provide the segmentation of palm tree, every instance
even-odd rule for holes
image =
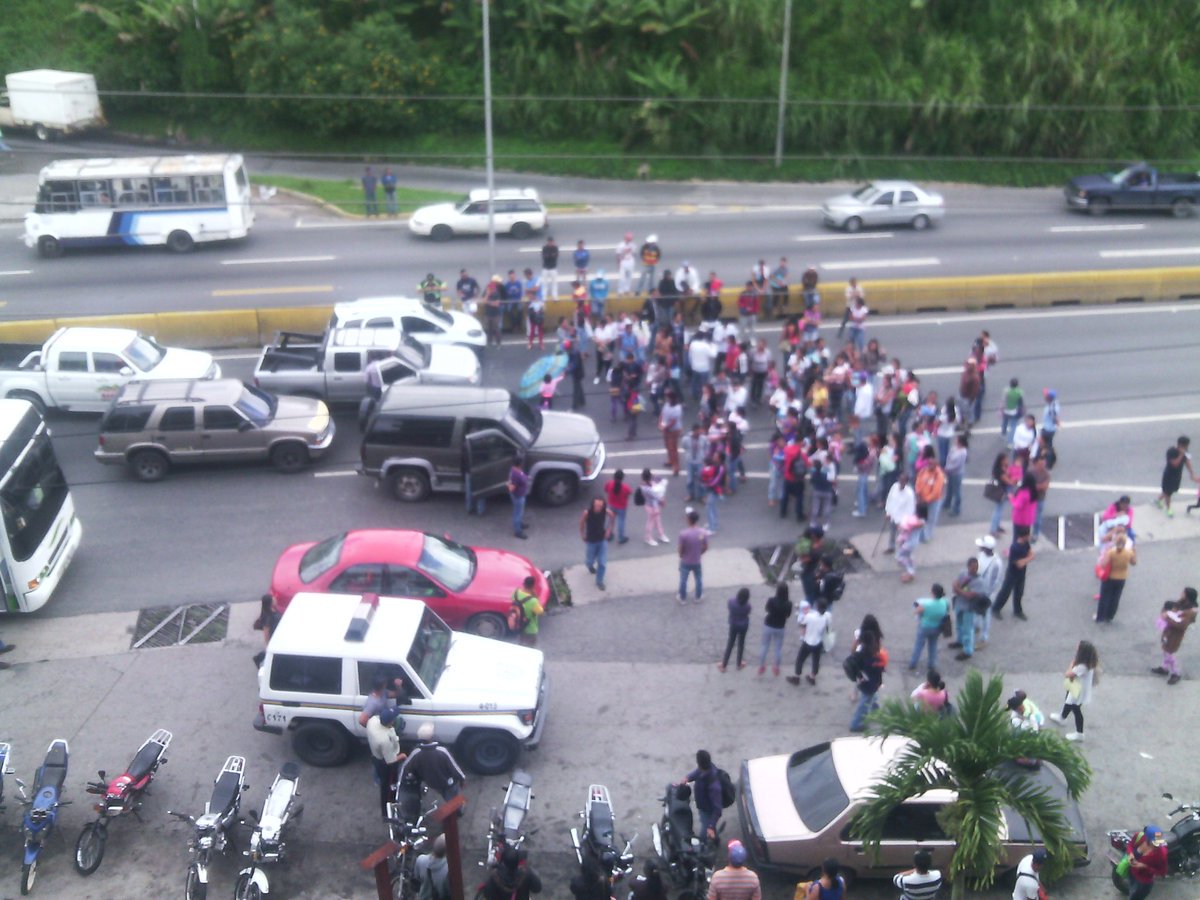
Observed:
[[[1091,782],[1091,769],[1082,755],[1059,735],[1012,728],[1008,712],[1002,705],[1003,679],[993,674],[986,683],[977,669],[970,672],[955,711],[944,718],[915,708],[910,702],[889,701],[867,720],[872,735],[905,737],[911,742],[876,786],[852,823],[852,835],[873,851],[878,851],[887,817],[900,803],[934,789],[954,790],[957,800],[947,806],[938,823],[957,842],[948,875],[952,885],[952,900],[965,898],[968,878],[975,889],[984,889],[992,882],[1001,851],[1000,831],[1006,807],[1029,822],[1043,838],[1049,857],[1044,871],[1051,879],[1072,867],[1071,830],[1059,800],[1047,795],[1045,788],[1019,775],[1011,775],[1011,761],[1023,758],[1045,760],[1063,773],[1070,797],[1076,800]]]

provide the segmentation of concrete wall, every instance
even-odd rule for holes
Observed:
[[[1117,302],[1157,302],[1200,299],[1200,267],[1166,268],[917,279],[863,280],[870,309],[876,314],[896,314],[929,311],[960,311]],[[170,345],[216,348],[264,345],[280,330],[322,333],[332,311],[328,305],[200,312],[177,312],[0,322],[0,342],[40,342],[62,325],[133,327]],[[822,282],[821,291],[827,317],[841,314],[845,281]],[[559,300],[548,304],[547,330],[552,330],[560,316],[570,316],[572,301]],[[607,311],[637,313],[643,304],[634,298],[609,298]],[[733,315],[740,286],[723,290],[726,313]],[[791,309],[799,312],[798,288],[792,287]]]

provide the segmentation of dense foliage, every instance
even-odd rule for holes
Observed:
[[[1197,120],[1186,107],[1200,92],[1200,5],[1182,0],[1016,0],[1010,3],[963,3],[956,0],[826,0],[794,4],[786,141],[788,154],[842,157],[1191,158],[1196,144]],[[45,0],[8,0],[12,8],[0,24],[0,55],[10,70],[39,66],[94,70],[103,89],[271,96],[180,101],[113,97],[109,108],[198,120],[237,120],[318,136],[455,134],[478,129],[481,118],[481,16],[476,0]],[[773,152],[784,0],[492,0],[492,46],[498,132],[549,141],[606,135],[639,152],[707,157],[764,156]]]

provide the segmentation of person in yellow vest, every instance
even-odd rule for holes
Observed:
[[[539,620],[545,611],[534,591],[536,580],[534,576],[527,576],[524,580],[522,587],[517,589],[513,595],[513,604],[521,608],[525,622],[518,635],[519,642],[524,646],[536,647],[539,630]]]

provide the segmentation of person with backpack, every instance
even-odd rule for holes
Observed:
[[[836,491],[837,467],[831,456],[826,439],[819,438],[817,444],[818,449],[811,459],[810,480],[812,491],[812,497],[810,505],[810,527],[829,529]]]
[[[717,835],[717,824],[725,808],[731,806],[736,799],[736,788],[733,784],[728,773],[714,765],[709,751],[702,749],[696,752],[695,758],[697,767],[687,774],[677,785],[692,784],[695,803],[700,816],[701,830],[708,840],[715,840]]]
[[[508,616],[508,626],[510,631],[517,634],[519,642],[524,646],[536,647],[539,630],[539,620],[545,611],[534,591],[536,580],[531,574],[524,579],[522,587],[514,591]]]
[[[789,501],[794,498],[796,503],[796,522],[804,522],[803,507],[805,482],[809,466],[809,460],[800,441],[796,440],[788,444],[784,450],[783,473],[784,479],[782,499],[779,506],[781,519],[787,517]]]
[[[877,694],[882,685],[888,661],[888,655],[882,644],[883,636],[877,620],[873,615],[868,614],[858,629],[854,651],[843,665],[848,676],[854,671],[853,679],[859,697],[849,728],[851,732],[863,732],[866,715],[878,707]]]
[[[507,847],[503,852],[499,864],[493,869],[484,885],[481,893],[484,900],[529,900],[530,894],[541,894],[543,885],[540,878],[534,869],[528,865],[526,852],[513,847]]]

